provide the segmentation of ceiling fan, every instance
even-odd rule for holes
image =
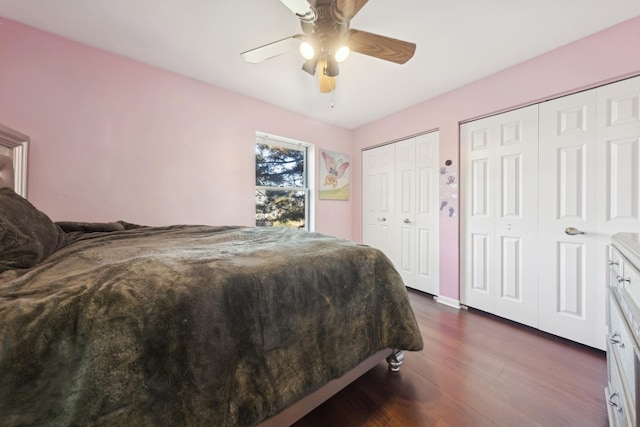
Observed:
[[[244,60],[251,63],[257,63],[288,52],[300,41],[299,50],[305,60],[302,69],[312,75],[318,74],[320,92],[330,92],[336,88],[335,78],[340,73],[338,64],[346,59],[351,51],[400,64],[406,63],[415,54],[416,44],[376,34],[350,28],[350,21],[369,0],[279,0],[299,18],[303,32],[241,53]]]

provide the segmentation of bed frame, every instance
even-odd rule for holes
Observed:
[[[276,415],[259,424],[260,427],[273,427],[290,426],[329,399],[385,359],[391,372],[398,372],[404,359],[404,352],[400,350],[386,349],[379,351],[362,362],[357,366],[342,376],[331,381],[321,388],[303,398]]]
[[[297,421],[316,408],[385,359],[391,372],[398,372],[404,359],[404,352],[400,350],[388,349],[384,349],[373,354],[347,373],[340,377],[331,381],[319,389],[303,398],[274,416],[259,424],[260,427],[274,427],[289,426]],[[8,187],[15,189],[14,161],[11,157],[0,154],[0,187]]]

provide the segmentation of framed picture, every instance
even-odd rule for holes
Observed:
[[[349,155],[320,149],[321,158],[320,161],[319,199],[324,200],[349,200],[350,188],[350,182]]]

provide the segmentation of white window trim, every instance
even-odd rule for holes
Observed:
[[[307,209],[308,231],[315,231],[315,200],[316,196],[315,187],[315,146],[309,143],[284,137],[277,136],[261,132],[256,132],[256,141],[254,141],[254,148],[257,141],[261,140],[270,145],[280,145],[286,147],[306,147],[305,173],[306,189],[308,190]],[[270,187],[266,187],[254,185],[255,189],[270,189]]]

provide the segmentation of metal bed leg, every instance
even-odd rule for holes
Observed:
[[[387,357],[386,360],[388,364],[389,370],[393,372],[397,372],[399,371],[404,359],[404,351],[400,350],[394,349],[392,354]]]

